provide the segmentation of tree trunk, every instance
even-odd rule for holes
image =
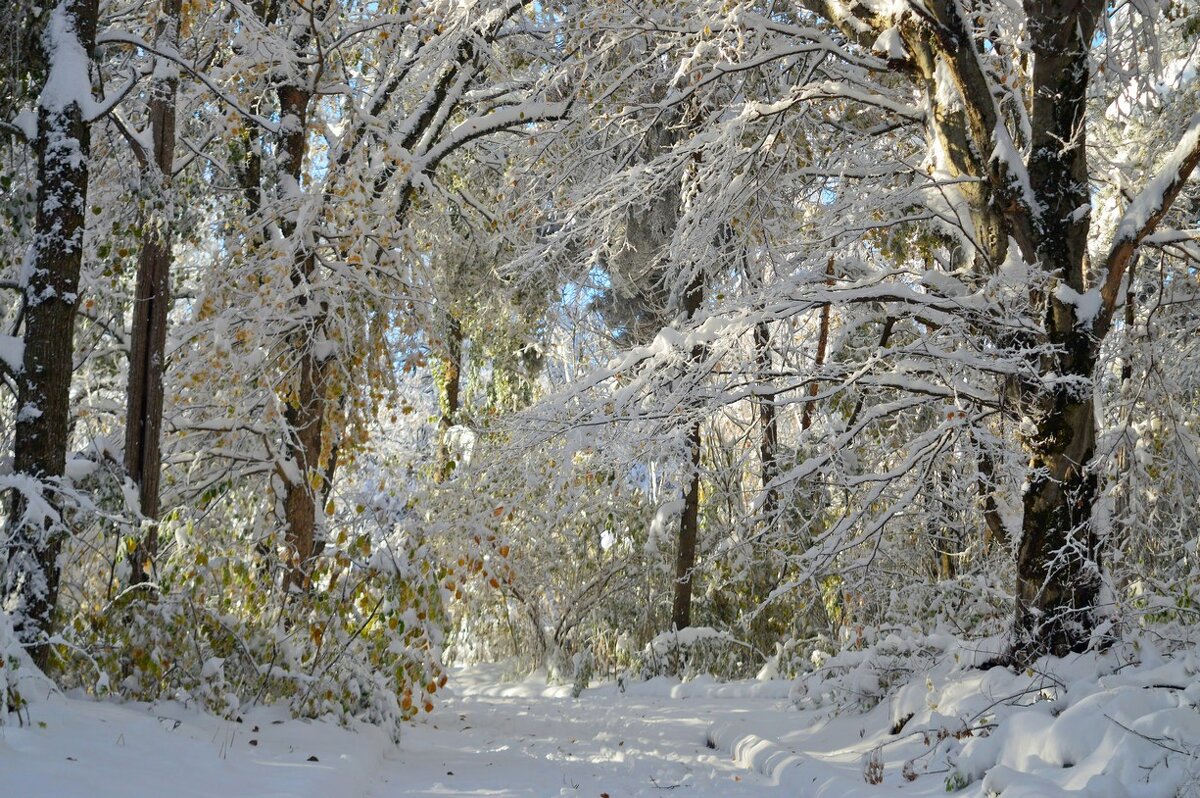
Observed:
[[[328,366],[317,346],[324,329],[325,307],[311,307],[311,283],[316,271],[316,260],[293,217],[285,217],[280,226],[284,236],[293,239],[294,257],[291,279],[296,298],[294,302],[295,320],[299,329],[290,335],[297,371],[293,394],[285,411],[286,426],[285,453],[290,466],[284,481],[285,542],[287,559],[284,584],[285,590],[306,591],[311,585],[311,561],[314,553],[318,518],[317,496],[321,494],[323,475],[320,463],[322,453]],[[291,83],[278,88],[282,136],[280,144],[280,180],[285,197],[298,204],[307,148],[307,117],[312,94],[308,88]],[[299,207],[287,211],[299,216]]]
[[[30,253],[31,266],[24,281],[24,349],[21,372],[17,376],[18,389],[13,470],[16,475],[40,482],[42,486],[27,488],[33,494],[63,477],[68,443],[74,323],[83,250],[90,141],[89,125],[77,100],[43,95],[38,108],[38,135],[34,142],[38,176],[36,237]],[[12,492],[4,590],[6,595],[19,594],[16,630],[38,666],[46,666],[50,649],[45,641],[51,632],[59,591],[59,556],[66,532],[60,517],[43,517],[24,489]],[[50,25],[60,37],[75,36],[90,64],[94,51],[97,11],[97,0],[65,0],[50,12]],[[55,70],[55,60],[69,45],[51,39],[47,30],[43,44],[48,69]],[[59,500],[49,497],[52,514],[62,509]]]
[[[984,538],[984,550],[988,551],[994,546],[1002,546],[1008,543],[1008,532],[1003,520],[996,497],[995,467],[992,454],[980,448],[977,460],[977,488],[982,501],[985,525]]]
[[[690,455],[690,476],[684,496],[684,506],[681,514],[678,541],[672,609],[672,627],[677,630],[690,626],[693,582],[699,532],[700,470],[702,440],[701,423],[699,419],[693,422],[688,434],[688,444]],[[693,319],[703,304],[703,275],[697,275],[684,298],[684,315],[687,320]],[[704,346],[697,346],[692,349],[691,358],[692,364],[698,364],[704,357]]]
[[[772,484],[779,472],[778,455],[778,437],[777,412],[774,393],[765,393],[758,399],[758,408],[760,431],[760,449],[761,481],[765,494],[760,514],[763,523],[768,525],[774,522],[778,509],[778,491]],[[771,335],[769,323],[762,320],[755,325],[754,338],[759,370],[765,384],[769,384],[772,366],[771,349]]]
[[[1024,497],[1023,533],[1017,556],[1017,604],[1013,650],[1015,659],[1022,664],[1046,653],[1060,656],[1086,648],[1095,622],[1095,609],[1100,587],[1100,555],[1093,517],[1097,487],[1096,475],[1086,470],[1095,448],[1095,427],[1091,400],[1071,401],[1060,396],[1037,426],[1039,437],[1026,442],[1034,452],[1030,462],[1030,481]]]
[[[819,372],[824,364],[827,353],[830,327],[831,308],[829,302],[822,303],[817,344],[814,362],[814,372]],[[819,392],[819,384],[815,379],[809,384],[808,391],[809,399],[805,402],[802,412],[801,429],[807,431],[811,426],[815,399]],[[826,285],[833,286],[834,257],[831,253],[826,265]],[[830,247],[836,247],[836,239],[832,239]]]
[[[460,403],[463,334],[460,323],[452,314],[447,314],[448,326],[444,362],[444,384],[440,403],[439,432],[435,481],[442,482],[450,476],[455,466],[450,459],[447,436],[450,429],[457,421]]]
[[[1015,620],[1011,657],[1021,663],[1045,653],[1063,654],[1086,646],[1095,623],[1094,609],[1100,586],[1099,548],[1093,523],[1097,484],[1087,468],[1094,454],[1096,434],[1091,385],[1095,356],[1091,332],[1076,314],[1076,307],[1059,299],[1058,284],[1081,295],[1086,292],[1087,241],[1090,214],[1078,212],[1089,205],[1085,118],[1089,64],[1087,55],[1102,5],[1101,0],[1028,0],[1025,5],[1034,56],[1030,116],[1030,151],[1026,166],[1036,207],[1023,204],[1002,160],[979,157],[993,149],[997,128],[1004,125],[977,61],[959,50],[970,37],[956,4],[936,1],[930,8],[938,24],[932,37],[917,29],[909,41],[929,98],[960,94],[965,102],[941,106],[936,98],[930,119],[931,139],[939,142],[941,163],[950,173],[979,179],[959,188],[970,209],[977,247],[973,259],[977,276],[994,272],[1007,256],[1008,240],[1016,240],[1025,261],[1049,277],[1044,332],[1013,343],[1031,352],[1053,350],[1034,365],[1041,378],[1020,384],[1019,411],[1033,423],[1023,442],[1030,455],[1021,542],[1018,549]]]
[[[311,561],[314,556],[318,513],[317,496],[323,494],[324,470],[320,467],[323,439],[325,395],[328,370],[326,364],[314,354],[310,341],[300,341],[300,372],[295,403],[288,406],[284,414],[288,425],[287,454],[293,465],[293,472],[285,487],[284,508],[287,527],[285,539],[288,559],[284,588],[304,591],[309,588],[311,580]]]
[[[149,114],[153,151],[153,168],[157,173],[159,192],[145,221],[144,243],[139,258],[133,317],[127,396],[125,463],[127,473],[138,487],[141,514],[151,523],[130,557],[132,585],[145,582],[158,550],[157,521],[160,509],[161,437],[164,391],[165,347],[170,294],[173,206],[171,187],[174,158],[176,120],[175,106],[178,81],[173,70],[168,70],[152,84]],[[171,50],[176,47],[180,18],[181,0],[163,0],[158,40]]]
[[[972,178],[947,190],[960,193],[970,210],[975,271],[993,274],[1004,261],[1011,240],[1025,263],[1045,279],[1030,294],[1046,308],[1041,329],[1004,342],[1039,359],[1031,364],[1038,377],[1010,381],[1023,424],[1023,443],[1030,456],[1017,568],[1016,609],[1009,659],[1024,664],[1043,654],[1061,654],[1086,648],[1095,629],[1101,577],[1100,547],[1095,518],[1098,479],[1089,470],[1096,443],[1093,376],[1099,346],[1107,332],[1126,271],[1140,244],[1158,227],[1200,161],[1200,143],[1185,136],[1165,172],[1156,175],[1139,196],[1154,207],[1146,216],[1123,218],[1094,286],[1088,286],[1088,240],[1091,214],[1085,112],[1091,68],[1088,54],[1106,6],[1103,0],[1024,0],[1028,46],[1021,58],[1033,57],[1029,87],[1010,98],[1030,104],[1025,124],[1010,132],[998,90],[977,54],[987,44],[970,28],[971,18],[955,0],[926,0],[919,22],[867,4],[854,4],[851,10],[828,0],[801,0],[803,4],[838,26],[846,37],[867,47],[888,29],[900,29],[908,57],[898,68],[916,72],[929,105],[927,138],[935,150],[937,165],[951,176]],[[1099,308],[1084,315],[1070,297],[1086,295],[1090,289],[1098,293]],[[1011,157],[1017,142],[1029,148],[1023,166]]]
[[[691,426],[688,436],[688,443],[690,454],[691,475],[684,497],[684,506],[681,515],[676,564],[676,575],[672,606],[672,627],[677,630],[691,626],[691,607],[693,588],[693,575],[696,559],[699,523],[700,459],[702,439],[701,434],[701,423],[698,419]]]
[[[1100,553],[1094,518],[1098,481],[1089,468],[1095,452],[1096,426],[1092,396],[1095,355],[1091,333],[1077,314],[1077,306],[1061,301],[1058,291],[1051,291],[1043,324],[1054,353],[1042,358],[1040,374],[1059,378],[1022,386],[1026,415],[1034,421],[1034,433],[1024,440],[1030,454],[1021,543],[1018,547],[1014,659],[1023,663],[1045,653],[1060,655],[1086,648],[1096,621],[1095,611],[1100,588]],[[1031,152],[1028,170],[1033,190],[1045,207],[1037,226],[1037,256],[1041,269],[1079,295],[1085,293],[1089,215],[1075,212],[1089,203],[1085,119],[1089,65],[1087,54],[1102,6],[1095,1],[1082,8],[1073,0],[1032,0],[1027,4],[1034,55]]]

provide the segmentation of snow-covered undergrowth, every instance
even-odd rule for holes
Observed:
[[[444,610],[441,574],[419,535],[399,525],[370,524],[364,519],[333,536],[312,576],[315,590],[289,595],[280,589],[280,578],[265,559],[246,561],[243,556],[247,543],[235,529],[225,535],[197,534],[190,524],[162,523],[160,531],[175,538],[170,555],[160,558],[154,584],[122,590],[110,599],[105,581],[123,562],[106,560],[111,546],[98,531],[91,541],[74,541],[67,552],[81,561],[69,571],[83,587],[62,601],[66,617],[52,655],[52,673],[63,689],[144,702],[173,699],[196,704],[209,713],[229,718],[259,704],[286,705],[294,716],[312,718],[332,716],[349,725],[366,721],[397,733],[405,719],[432,710],[436,691],[446,682],[440,657]]]
[[[740,642],[730,634],[713,628],[701,626],[661,633],[650,640],[641,653],[636,663],[638,674],[643,680],[658,676],[675,675],[688,679],[707,674],[726,676],[744,669],[744,662],[753,660],[745,644]]]
[[[0,611],[0,773],[3,777],[2,795],[51,798],[168,795],[199,798],[275,797],[290,798],[363,794],[376,781],[385,754],[391,747],[391,730],[384,724],[356,723],[331,710],[321,722],[293,718],[293,708],[284,700],[273,706],[228,707],[228,718],[211,713],[211,703],[197,696],[151,702],[119,702],[116,692],[99,701],[79,689],[63,692],[36,667],[14,635],[10,616]]]
[[[628,708],[629,717],[647,718],[647,706],[667,717],[692,716],[709,747],[761,780],[757,790],[805,797],[852,798],[899,791],[907,795],[1024,798],[1076,796],[1185,798],[1200,795],[1200,648],[1187,645],[1157,646],[1144,637],[1117,644],[1107,651],[1044,659],[1029,669],[983,668],[1003,648],[1000,637],[968,642],[951,635],[889,635],[867,648],[813,657],[812,670],[796,680],[778,679],[765,667],[759,679],[722,682],[705,675],[686,680],[668,676],[594,684],[574,699],[577,685],[547,683],[544,672],[511,682],[503,666],[475,667],[454,677],[457,695],[518,703],[522,714],[540,701],[588,717],[589,707]],[[712,782],[710,794],[696,781],[697,794],[724,795],[727,787]]]
[[[905,640],[893,635],[868,650],[845,652],[821,662],[816,670],[793,684],[794,714],[768,714],[752,721],[715,722],[709,741],[757,770],[802,787],[803,795],[845,796],[902,788],[909,794],[956,792],[972,796],[1183,796],[1200,795],[1200,682],[1200,648],[1185,648],[1166,655],[1144,639],[1116,646],[1107,652],[1043,659],[1034,667],[1017,672],[1001,667],[978,669],[999,650],[999,642],[966,643],[944,635]]]
[[[899,791],[907,795],[1030,798],[1067,796],[1185,798],[1200,795],[1200,647],[1154,645],[1144,636],[1100,652],[1043,660],[1030,669],[980,668],[1001,648],[999,639],[969,642],[947,635],[896,635],[863,649],[813,657],[812,670],[796,680],[762,677],[727,683],[705,675],[684,681],[671,676],[598,682],[586,687],[548,682],[544,671],[513,682],[504,664],[456,669],[440,705],[420,722],[406,723],[397,749],[380,728],[339,729],[334,723],[289,720],[284,707],[258,707],[225,720],[173,701],[122,704],[61,695],[26,662],[20,688],[29,703],[0,730],[0,772],[25,795],[118,794],[154,794],[173,786],[179,767],[205,765],[190,794],[201,795],[491,795],[496,796],[657,795],[676,786],[693,797],[777,795],[852,798]]]
[[[20,720],[26,714],[26,706],[32,700],[53,694],[58,690],[51,681],[35,667],[28,654],[18,641],[10,617],[7,613],[0,612],[0,726],[6,725],[10,717]]]

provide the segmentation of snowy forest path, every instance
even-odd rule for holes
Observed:
[[[407,728],[399,748],[387,755],[380,781],[369,794],[373,798],[398,798],[402,796],[501,796],[505,798],[546,798],[550,796],[659,796],[679,790],[689,795],[756,796],[776,791],[779,784],[734,762],[726,751],[709,748],[706,737],[711,723],[767,707],[779,708],[779,699],[743,698],[737,700],[681,697],[668,689],[619,692],[610,685],[572,699],[567,688],[547,688],[532,680],[520,684],[488,687],[482,684],[463,684],[424,722]]]

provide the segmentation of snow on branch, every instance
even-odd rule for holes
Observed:
[[[524,127],[535,123],[560,120],[569,114],[571,102],[530,102],[496,110],[485,115],[470,118],[453,128],[445,138],[432,148],[420,159],[419,168],[414,169],[414,173],[431,170],[454,151],[479,138],[493,133]]]
[[[1110,323],[1127,267],[1139,245],[1152,234],[1170,209],[1192,173],[1200,163],[1200,112],[1196,112],[1190,120],[1176,146],[1164,161],[1157,174],[1148,181],[1142,190],[1129,205],[1117,227],[1112,248],[1107,259],[1107,271],[1100,289],[1102,307],[1096,326],[1097,338],[1102,338]]]
[[[1200,111],[1192,118],[1175,148],[1165,160],[1158,174],[1154,176],[1128,206],[1118,226],[1114,240],[1114,247],[1128,241],[1139,241],[1151,232],[1165,213],[1200,159]]]
[[[994,139],[995,145],[991,154],[991,160],[999,163],[1002,168],[1001,174],[1007,178],[1029,212],[1036,214],[1040,213],[1042,206],[1035,193],[1026,167],[1009,132],[1002,119],[997,114],[997,121],[994,130]]]
[[[219,86],[208,76],[194,66],[175,49],[155,46],[137,37],[122,31],[109,30],[97,36],[97,45],[110,44],[121,44],[135,47],[176,64],[202,83],[220,100],[238,112],[242,117],[270,133],[280,133],[280,125],[251,111],[230,94]],[[95,114],[89,113],[88,118],[95,118]]]
[[[135,69],[130,69],[124,85],[110,92],[100,101],[94,103],[90,112],[85,115],[84,121],[89,123],[98,121],[113,112],[116,108],[137,86],[146,73],[141,72]]]
[[[36,121],[32,131],[31,131],[28,125],[18,124],[18,120],[22,119],[22,115],[18,113],[18,117],[12,122],[7,122],[0,120],[0,133],[13,136],[23,141],[29,141],[36,136]]]

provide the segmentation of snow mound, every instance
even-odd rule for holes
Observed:
[[[914,669],[905,682],[893,681],[883,700],[868,709],[850,696],[879,686],[871,681],[871,673],[895,665],[896,655],[874,649],[839,654],[797,684],[793,712],[717,721],[708,728],[708,742],[746,767],[808,795],[866,796],[899,789],[909,795],[959,794],[973,797],[1092,796],[1099,798],[1200,795],[1200,649],[1184,649],[1166,657],[1141,640],[1106,652],[1047,659],[1019,673],[1003,668],[977,669],[979,647],[939,637],[909,642],[929,667]]]
[[[24,707],[42,702],[50,696],[58,693],[57,687],[36,666],[18,640],[13,628],[11,616],[0,611],[0,726],[4,725],[11,712],[20,713]]]

